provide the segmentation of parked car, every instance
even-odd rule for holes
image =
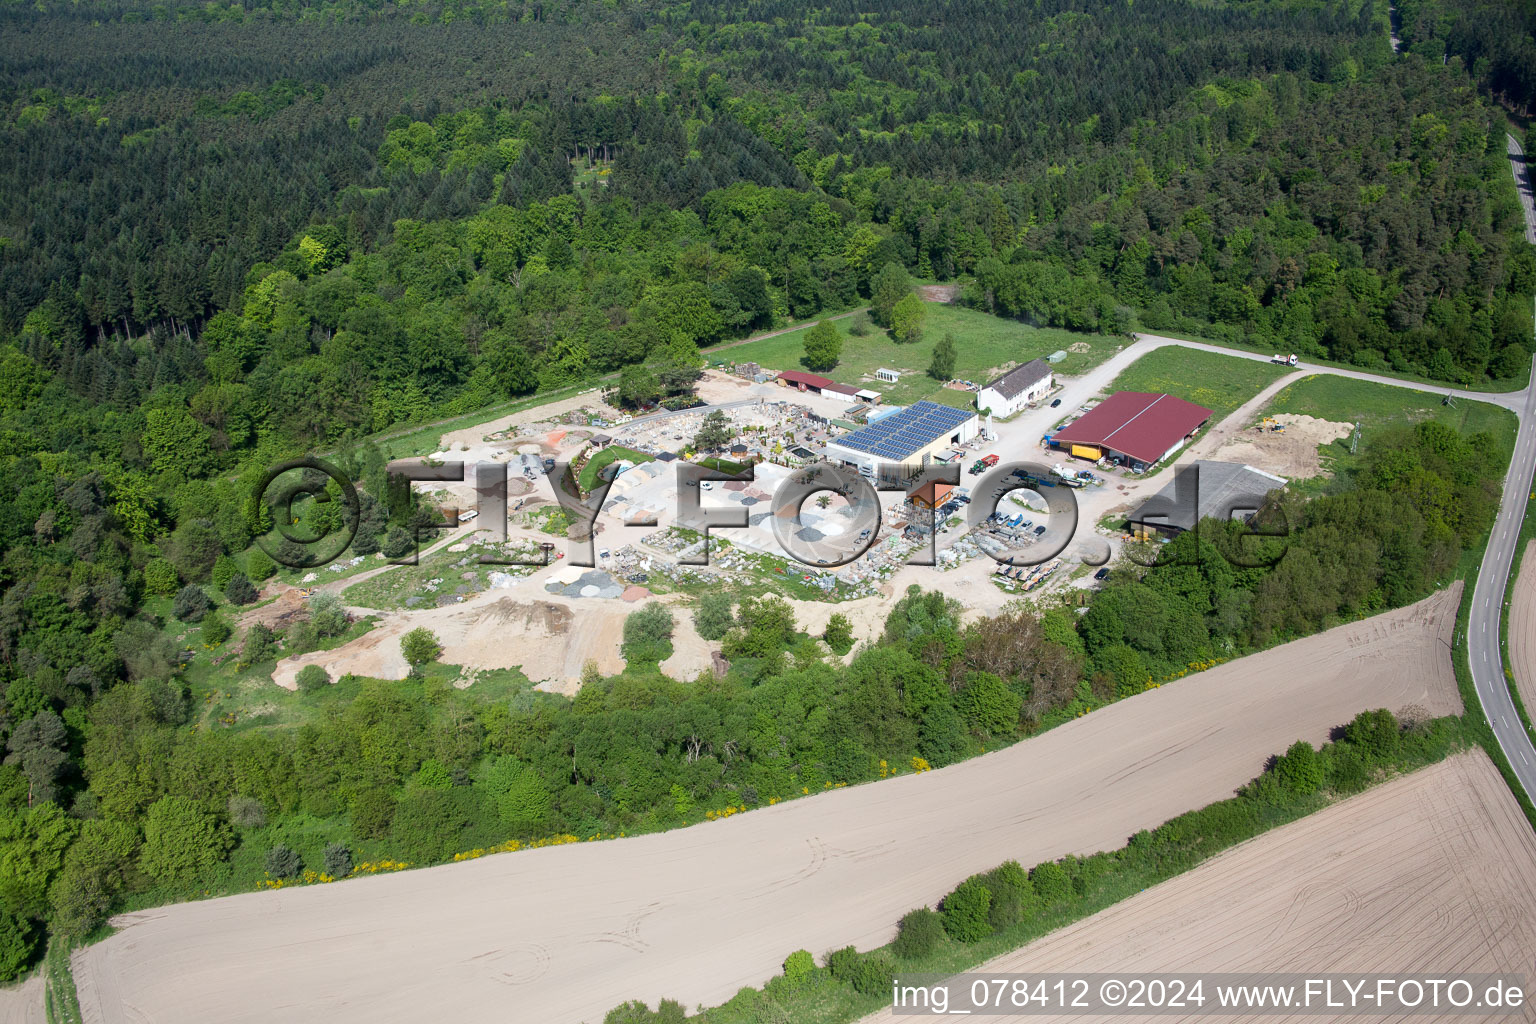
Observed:
[[[1102,581],[1108,576],[1110,571],[1108,567],[1102,567],[1094,575],[1093,579]]]
[[[1034,530],[1035,535],[1038,536],[1043,535],[1046,531],[1047,527],[1044,524],[1037,526]]]
[[[1058,398],[1053,400],[1050,404],[1050,408],[1058,408],[1061,404],[1061,400],[1062,399]]]

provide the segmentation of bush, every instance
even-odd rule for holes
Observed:
[[[1073,894],[1070,878],[1061,866],[1054,862],[1046,862],[1036,866],[1031,872],[1029,878],[1035,894],[1044,905],[1052,905],[1069,899]]]
[[[956,940],[969,943],[978,941],[992,933],[988,918],[991,902],[991,893],[977,878],[966,880],[944,899],[941,909],[943,927],[946,933]]]
[[[268,851],[264,863],[265,871],[274,878],[287,879],[297,877],[303,871],[303,862],[299,854],[285,845],[279,844]]]
[[[256,602],[260,595],[246,575],[237,573],[230,578],[223,588],[224,594],[229,601],[237,605],[247,605]]]
[[[783,965],[784,976],[791,982],[799,984],[812,976],[815,970],[815,962],[811,952],[802,949],[791,953],[786,959]]]
[[[614,1008],[604,1017],[604,1024],[685,1024],[686,1013],[682,1005],[674,1000],[662,999],[655,1011],[650,1010],[643,1002],[633,1001]]]
[[[266,822],[265,807],[261,800],[250,796],[234,795],[228,799],[227,811],[230,821],[237,827],[244,829],[253,829],[263,827]]]
[[[168,596],[176,591],[180,580],[174,565],[166,558],[154,558],[147,562],[143,570],[146,592],[158,596]]]
[[[324,874],[339,879],[350,875],[353,867],[353,859],[351,849],[343,842],[333,842],[325,847],[323,855],[322,869]]]
[[[339,599],[334,593],[316,593],[309,601],[310,619],[318,636],[328,638],[339,636],[346,632],[350,622]]]
[[[834,652],[840,656],[847,653],[852,647],[854,640],[851,621],[843,613],[834,613],[830,618],[822,638]]]
[[[390,834],[396,807],[395,798],[385,789],[366,789],[352,798],[351,805],[351,826],[353,835],[360,839],[380,839]]]
[[[971,727],[987,735],[1012,738],[1017,733],[1022,702],[1022,698],[1005,684],[998,676],[988,672],[973,672],[967,675],[965,684],[956,697],[956,706]]]
[[[1323,785],[1326,775],[1324,765],[1311,744],[1303,740],[1298,740],[1277,760],[1274,771],[1279,781],[1294,793],[1306,795],[1316,792]]]
[[[734,601],[729,593],[713,591],[703,595],[694,613],[695,627],[701,637],[706,640],[715,641],[722,640],[734,623]]]
[[[178,620],[194,623],[200,621],[212,606],[207,594],[197,584],[188,584],[177,593],[173,606],[173,615]]]
[[[910,960],[920,958],[929,954],[938,946],[944,932],[941,916],[931,909],[924,907],[909,911],[899,922],[897,936],[893,943],[892,949],[899,958]]]
[[[242,647],[239,664],[246,667],[268,660],[275,655],[275,636],[269,627],[261,623],[257,623],[248,628]]]
[[[461,798],[461,791],[452,789],[426,788],[408,791],[399,799],[389,833],[405,858],[413,862],[426,862],[442,860],[460,848],[461,833],[471,821]]]
[[[221,591],[225,589],[229,582],[239,571],[238,563],[227,554],[220,554],[215,561],[210,576],[212,584]]]
[[[323,667],[317,664],[310,664],[301,668],[297,674],[296,679],[297,688],[303,693],[313,693],[324,689],[330,685],[330,677]]]
[[[0,981],[8,982],[17,978],[32,964],[38,953],[41,935],[35,924],[30,920],[0,909]]]
[[[631,614],[625,619],[623,653],[627,661],[660,661],[670,655],[671,649],[670,639],[675,627],[675,621],[670,611],[662,604],[651,602]]]
[[[234,842],[229,829],[186,797],[166,795],[151,805],[146,816],[140,864],[145,872],[163,882],[185,881],[222,860]]]
[[[246,559],[246,576],[253,581],[263,581],[271,577],[277,570],[276,563],[263,550],[255,549],[250,552]]]
[[[381,550],[389,559],[399,559],[409,554],[414,547],[414,542],[410,533],[401,527],[396,526],[390,528],[386,533],[381,543]]]
[[[202,624],[201,634],[204,642],[215,646],[222,645],[232,634],[233,630],[229,623],[216,613],[206,617]]]
[[[1022,920],[1031,908],[1035,899],[1034,890],[1027,873],[1016,861],[1010,860],[981,876],[981,881],[988,889],[992,897],[988,915],[988,922],[994,930],[1008,927]]]
[[[1345,729],[1345,741],[1357,748],[1368,760],[1379,761],[1389,759],[1397,753],[1400,745],[1399,725],[1394,715],[1385,708],[1360,713]]]
[[[436,635],[424,627],[418,627],[403,636],[401,642],[402,653],[414,672],[421,666],[435,659],[442,651]]]
[[[878,952],[865,955],[860,955],[852,945],[827,954],[826,967],[834,978],[852,986],[858,992],[865,995],[876,995],[889,991],[893,967],[888,957]]]

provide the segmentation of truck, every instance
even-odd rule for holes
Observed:
[[[1294,367],[1298,365],[1298,356],[1294,353],[1287,355],[1276,354],[1271,357],[1271,362],[1280,365]]]
[[[1062,480],[1068,487],[1080,488],[1085,486],[1089,481],[1082,478],[1078,471],[1058,463],[1052,467],[1052,472]]]
[[[982,473],[987,469],[997,465],[1001,458],[996,454],[989,454],[978,459],[970,468],[969,472],[973,475],[978,475]]]
[[[1012,477],[1020,480],[1025,484],[1035,486],[1052,487],[1056,486],[1056,481],[1034,475],[1021,468],[1013,471]]]

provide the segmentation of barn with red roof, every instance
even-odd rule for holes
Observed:
[[[1078,419],[1056,430],[1047,439],[1051,447],[1066,450],[1072,455],[1096,460],[1101,457],[1148,465],[1157,463],[1177,452],[1211,417],[1213,411],[1168,394],[1121,391],[1115,393]]]

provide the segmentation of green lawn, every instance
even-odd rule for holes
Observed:
[[[906,405],[922,397],[965,409],[973,405],[973,394],[944,388],[926,374],[935,344],[947,333],[954,335],[958,354],[955,377],[985,384],[1004,366],[1066,350],[1070,353],[1054,367],[1062,374],[1078,374],[1103,361],[1121,345],[1120,339],[1055,329],[1041,329],[960,306],[928,302],[922,340],[910,345],[898,344],[875,325],[862,337],[849,334],[859,316],[832,321],[844,339],[840,363],[824,375],[842,383],[864,386],[882,392],[887,404]],[[754,361],[774,370],[801,370],[805,329],[720,350],[712,356],[735,361]],[[873,379],[873,371],[882,366],[903,372],[896,385]],[[1074,345],[1088,350],[1071,352]]]
[[[1247,359],[1174,346],[1165,346],[1146,355],[1125,369],[1110,386],[1109,391],[1132,391],[1168,393],[1212,410],[1211,425],[1215,425],[1287,371],[1284,367]]]
[[[590,493],[598,482],[598,474],[605,467],[617,461],[624,460],[637,464],[654,460],[652,456],[620,445],[611,445],[591,455],[578,474],[578,486],[583,494]]]

